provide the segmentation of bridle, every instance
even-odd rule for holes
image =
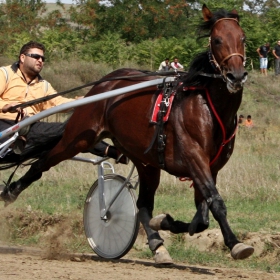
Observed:
[[[209,53],[208,51],[209,59],[210,63],[212,64],[216,71],[220,72],[224,80],[226,81],[226,78],[223,72],[223,67],[224,63],[232,57],[234,56],[238,56],[241,57],[244,66],[246,61],[246,56],[241,54],[242,53],[234,53],[230,54],[223,59],[220,63],[220,65],[217,61],[212,51],[211,44],[212,39],[210,34],[209,41]],[[223,20],[234,20],[239,26],[239,23],[237,19],[235,18],[221,18],[214,23],[211,30],[212,31],[214,26],[219,22]],[[245,45],[244,47],[244,55],[245,53]]]

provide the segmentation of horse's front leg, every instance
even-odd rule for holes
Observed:
[[[246,245],[240,242],[236,237],[232,231],[227,220],[227,210],[224,202],[217,190],[215,184],[213,180],[211,180],[206,182],[206,184],[196,184],[196,188],[200,191],[206,201],[209,208],[212,213],[214,218],[216,219],[220,226],[224,239],[225,244],[231,251],[231,256],[235,259],[244,259],[250,256],[254,252],[254,248],[252,246]]]
[[[199,191],[195,188],[195,203],[197,210],[197,211],[192,221],[189,226],[189,230],[188,231],[191,236],[196,233],[202,232],[202,231],[206,230],[209,226],[209,208],[207,203]]]
[[[188,232],[192,236],[193,234],[201,232],[205,230],[209,227],[209,208],[204,198],[199,191],[195,188],[195,203],[197,211],[191,223],[186,223],[181,221],[175,220],[168,214],[161,214],[153,218],[150,222],[150,226],[155,230],[168,230],[175,234]]]
[[[192,236],[192,234],[197,233],[204,230],[208,227],[209,223],[209,209],[219,224],[224,238],[225,245],[231,250],[231,254],[234,259],[243,259],[249,257],[254,251],[254,247],[246,245],[240,242],[236,237],[232,231],[228,223],[227,218],[227,212],[226,207],[223,200],[219,194],[213,181],[209,181],[204,185],[197,183],[195,185],[195,200],[197,208],[197,211],[191,223],[186,223],[179,221],[174,221],[170,215],[163,214],[158,216],[154,218],[150,221],[150,226],[155,230],[169,230],[174,233],[189,232]]]
[[[153,252],[154,256],[155,262],[161,264],[169,264],[173,262],[168,252],[163,245],[164,241],[159,235],[158,231],[152,229],[149,224],[152,218],[152,214],[154,207],[154,199],[156,190],[159,184],[160,176],[160,169],[155,168],[150,166],[143,166],[140,162],[140,164],[135,163],[138,172],[140,183],[139,192],[139,196],[137,202],[137,206],[140,212],[138,213],[140,221],[141,222],[146,233],[150,250]]]
[[[197,211],[189,227],[189,233],[191,236],[195,233],[197,233],[201,232],[205,230],[209,227],[209,208],[207,203],[202,194],[199,190],[200,189],[195,186],[195,182],[194,185],[194,191],[195,203],[197,210]],[[215,183],[216,183],[217,174],[213,174],[212,176]]]

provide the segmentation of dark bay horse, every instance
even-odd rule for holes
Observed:
[[[201,31],[206,31],[209,38],[209,47],[207,51],[197,56],[193,61],[187,74],[179,75],[174,83],[168,86],[164,85],[163,91],[171,93],[167,95],[169,102],[172,94],[174,99],[167,122],[163,123],[162,118],[158,116],[158,124],[154,125],[150,120],[159,91],[157,87],[153,86],[76,108],[68,122],[63,136],[56,146],[44,157],[35,162],[24,176],[10,185],[11,192],[17,195],[34,181],[39,179],[44,171],[48,170],[62,161],[71,158],[77,154],[91,148],[103,138],[111,138],[116,146],[126,155],[130,158],[137,168],[140,180],[139,197],[137,203],[140,219],[146,232],[150,248],[155,254],[156,262],[167,263],[172,261],[163,245],[163,241],[159,234],[157,229],[168,229],[175,233],[182,232],[197,233],[209,228],[209,209],[220,226],[226,246],[231,250],[232,257],[236,259],[242,259],[252,255],[254,248],[241,243],[233,233],[227,221],[226,205],[216,189],[216,180],[218,172],[227,162],[233,152],[234,144],[234,135],[237,124],[236,115],[242,99],[243,86],[247,78],[247,73],[244,67],[245,57],[245,35],[239,24],[239,17],[236,11],[229,12],[222,10],[213,13],[204,5],[202,9],[204,21],[200,26]],[[168,215],[160,215],[159,218],[152,219],[155,193],[159,184],[161,168],[175,176],[192,178],[197,212],[190,223],[175,221]],[[93,87],[86,96],[89,96],[132,85],[148,80],[156,79],[156,76],[148,76],[138,77],[142,72],[131,69],[120,69],[108,74],[105,78],[128,76],[127,78],[113,81],[105,81]]]

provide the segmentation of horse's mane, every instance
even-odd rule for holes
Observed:
[[[194,57],[188,68],[189,69],[188,74],[184,80],[184,85],[198,85],[205,86],[211,79],[211,78],[199,75],[202,73],[213,74],[215,73],[215,68],[211,65],[209,57],[209,51],[207,51],[200,53]],[[215,11],[212,15],[211,19],[207,21],[203,21],[202,23],[197,26],[198,34],[204,33],[205,34],[199,35],[198,40],[202,38],[209,37],[212,29],[217,20],[224,18],[234,18],[239,20],[239,15],[234,11],[229,12],[223,9]]]

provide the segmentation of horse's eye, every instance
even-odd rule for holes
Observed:
[[[216,46],[222,44],[222,39],[219,37],[217,37],[213,39],[213,42]]]
[[[245,36],[241,38],[242,43],[244,43],[245,45],[246,41],[246,37]]]

